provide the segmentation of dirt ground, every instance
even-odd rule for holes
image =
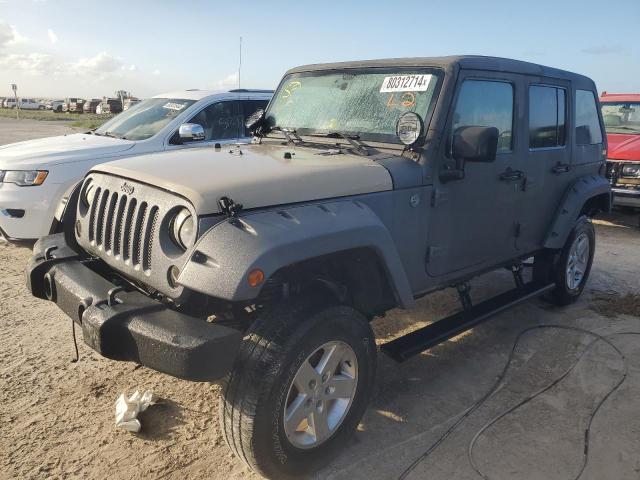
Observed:
[[[72,363],[71,321],[52,304],[30,297],[22,273],[30,250],[0,243],[0,478],[168,479],[256,479],[227,449],[216,418],[221,394],[218,385],[185,382],[129,364],[104,360],[81,343],[79,363]],[[615,213],[597,222],[597,252],[591,279],[580,302],[563,310],[537,299],[502,314],[455,339],[399,365],[380,353],[377,377],[377,390],[357,433],[346,450],[315,476],[319,479],[395,479],[475,401],[483,395],[501,371],[518,332],[534,325],[558,324],[589,329],[604,335],[626,331],[640,331],[638,301],[640,290],[640,236],[636,216]],[[474,455],[479,466],[491,479],[573,479],[583,459],[583,438],[590,411],[619,379],[624,365],[610,347],[600,343],[588,351],[574,371],[555,387],[490,428],[478,441]],[[488,420],[536,390],[570,366],[592,339],[574,332],[539,330],[522,339],[504,387],[472,415],[406,478],[439,480],[479,478],[466,459],[469,441]],[[592,425],[589,462],[582,479],[640,479],[640,337],[618,336],[612,341],[625,355],[629,374],[624,384],[602,406]],[[373,323],[380,342],[457,310],[456,296],[448,290],[422,299],[414,311],[394,311]],[[121,392],[133,393],[134,389],[150,389],[162,399],[141,416],[143,431],[137,435],[114,429],[114,402]],[[509,272],[497,272],[473,282],[473,299],[485,298],[512,285]],[[9,127],[0,119],[0,143],[6,142]]]

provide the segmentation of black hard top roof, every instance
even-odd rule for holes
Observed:
[[[347,69],[354,68],[383,67],[439,67],[447,70],[457,66],[462,69],[497,71],[541,76],[571,80],[592,81],[585,76],[563,70],[523,61],[497,57],[473,55],[458,55],[456,56],[397,58],[343,62],[305,65],[290,69],[286,74],[313,71]]]

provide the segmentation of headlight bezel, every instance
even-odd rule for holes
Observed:
[[[0,183],[16,185],[20,187],[28,187],[39,186],[43,184],[47,177],[49,172],[46,170],[0,170]]]
[[[191,249],[195,243],[197,232],[197,225],[194,217],[191,211],[187,207],[182,207],[173,217],[170,223],[169,230],[172,241],[179,247],[185,251]]]
[[[620,172],[622,177],[629,178],[640,178],[640,163],[638,164],[626,164],[622,166],[621,172]]]

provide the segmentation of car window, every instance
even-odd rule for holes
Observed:
[[[192,117],[188,122],[199,124],[204,128],[205,134],[205,141],[216,140],[234,139],[239,137],[241,131],[242,119],[239,113],[239,106],[237,101],[221,101],[208,106]]]
[[[602,143],[602,133],[598,116],[595,96],[592,91],[584,90],[576,90],[575,114],[576,122],[576,144],[598,144]]]
[[[601,103],[601,107],[605,129],[607,133],[615,133],[640,135],[640,102],[608,102]]]
[[[499,130],[498,152],[507,152],[512,150],[513,100],[513,86],[507,82],[483,80],[465,80],[461,86],[453,118],[453,132],[460,127],[471,126],[495,127]]]
[[[566,109],[565,104],[566,100],[565,89],[548,86],[532,85],[529,89],[529,146],[531,149],[556,147],[565,145],[565,139]]]
[[[244,137],[251,137],[252,135],[250,131],[244,125],[245,120],[252,114],[256,111],[260,109],[266,109],[268,104],[268,100],[243,100],[239,102],[242,107],[243,115],[243,119]]]
[[[144,140],[152,137],[195,102],[194,100],[161,98],[151,98],[135,105],[123,113],[116,116],[96,130],[97,135],[110,135],[131,140]],[[117,100],[108,102],[114,107],[121,107]]]

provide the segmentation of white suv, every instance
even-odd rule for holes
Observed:
[[[30,241],[50,233],[55,226],[55,212],[62,199],[93,165],[144,153],[228,143],[249,143],[251,135],[244,125],[244,119],[257,110],[267,106],[273,91],[240,89],[221,92],[190,90],[164,94],[142,101],[93,131],[16,143],[0,147],[0,235],[11,241]]]
[[[45,110],[45,105],[31,98],[21,98],[20,101],[19,106],[20,104],[20,109],[27,110]]]

